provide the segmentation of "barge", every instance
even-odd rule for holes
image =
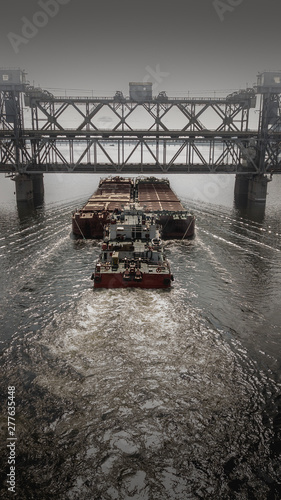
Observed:
[[[142,178],[136,179],[135,188],[135,196],[139,203],[145,205],[145,213],[152,213],[157,215],[157,219],[162,228],[162,238],[166,240],[169,239],[184,239],[192,237],[194,235],[195,225],[195,217],[184,208],[175,193],[173,192],[167,179],[158,179],[151,177],[153,178]]]
[[[72,232],[77,237],[88,239],[94,238],[101,239],[103,236],[104,227],[108,224],[113,213],[120,210],[129,203],[139,203],[143,208],[144,213],[155,215],[158,223],[162,226],[162,239],[185,239],[193,236],[195,228],[195,217],[184,208],[174,192],[173,192],[167,179],[158,179],[154,177],[138,178],[134,181],[132,178],[112,177],[101,179],[97,190],[91,197],[83,208],[74,212],[72,216]]]
[[[97,190],[87,202],[83,208],[74,212],[72,216],[72,231],[75,236],[87,239],[102,239],[105,225],[109,222],[112,213],[116,210],[121,210],[121,207],[133,201],[134,195],[134,182],[131,178],[109,177],[104,179],[101,179]]]
[[[122,288],[126,287],[135,288],[157,289],[162,288],[169,288],[173,279],[173,275],[171,274],[170,265],[165,255],[161,238],[161,227],[157,222],[156,217],[146,214],[143,209],[137,204],[131,204],[118,213],[116,212],[112,214],[109,224],[105,228],[104,239],[102,245],[102,251],[98,260],[91,278],[94,282],[94,288]]]

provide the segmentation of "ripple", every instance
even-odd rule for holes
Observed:
[[[89,279],[99,247],[91,242],[76,243],[69,238],[71,201],[46,206],[38,219],[28,218],[14,231],[8,231],[4,246],[1,327],[10,340],[0,359],[3,391],[12,382],[16,387],[18,424],[17,468],[19,491],[23,500],[39,496],[44,499],[51,495],[61,500],[82,498],[86,500],[96,498],[124,500],[129,498],[158,500],[206,498],[255,498],[262,500],[278,493],[280,426],[279,332],[280,270],[278,239],[270,240],[272,228],[234,216],[232,212],[220,207],[198,207],[197,236],[192,242],[167,242],[166,246],[175,276],[174,285],[170,291],[130,290],[93,290]],[[1,443],[1,457],[5,461],[5,444]]]

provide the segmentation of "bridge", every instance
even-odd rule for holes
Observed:
[[[128,97],[118,90],[113,97],[92,97],[55,96],[46,90],[32,86],[26,80],[26,74],[21,70],[0,69],[0,171],[16,178],[19,188],[18,199],[22,190],[28,192],[29,187],[23,188],[24,183],[33,182],[45,173],[95,173],[121,175],[134,174],[225,173],[236,174],[238,181],[237,188],[253,181],[256,200],[265,198],[268,177],[281,172],[281,72],[267,72],[259,74],[256,87],[234,92],[224,97],[170,97],[163,91],[153,97],[152,83],[130,83]]]

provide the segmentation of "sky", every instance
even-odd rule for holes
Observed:
[[[238,90],[255,84],[257,74],[265,70],[281,70],[281,35],[280,22],[281,6],[279,0],[119,0],[8,0],[2,8],[0,23],[0,68],[24,68],[31,84],[47,89],[90,89],[96,96],[113,95],[117,89],[128,95],[129,81],[152,81],[155,95],[164,90],[171,96],[185,95],[189,92],[199,95],[210,94],[210,91]]]

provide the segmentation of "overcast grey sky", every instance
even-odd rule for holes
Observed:
[[[96,95],[121,90],[127,95],[129,81],[151,80],[157,87],[156,93],[161,90],[167,90],[169,95],[198,90],[199,94],[205,90],[238,89],[255,83],[258,71],[281,69],[281,34],[280,23],[281,5],[279,0],[102,0],[10,0],[5,2],[0,20],[1,36],[1,67],[20,67],[27,71],[30,82],[48,88],[93,89]]]

